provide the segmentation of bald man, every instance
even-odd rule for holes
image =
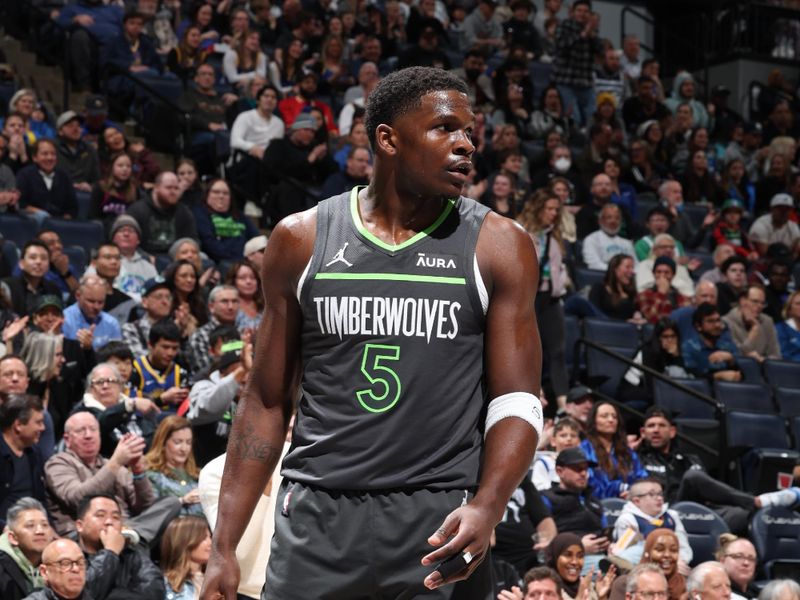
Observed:
[[[75,294],[77,301],[63,311],[64,320],[62,331],[65,338],[79,341],[84,349],[94,348],[96,350],[113,340],[122,340],[122,334],[119,322],[104,310],[107,292],[107,282],[96,275],[86,275],[81,278],[79,287]]]
[[[42,562],[39,567],[40,573],[45,582],[45,588],[32,593],[25,600],[52,600],[54,596],[59,599],[68,600],[93,600],[91,595],[85,590],[86,576],[86,560],[82,551],[76,542],[66,538],[62,538],[49,543],[42,553]]]

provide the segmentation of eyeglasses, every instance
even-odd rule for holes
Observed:
[[[646,592],[636,591],[635,593],[642,598],[646,600],[665,600],[669,597],[669,593],[665,590],[666,591],[644,591]]]
[[[88,425],[83,427],[69,430],[68,434],[69,433],[74,434],[78,436],[83,436],[87,431],[90,432],[95,433],[99,431],[99,426],[95,425]]]
[[[101,387],[105,385],[116,385],[120,384],[120,380],[115,378],[101,378],[90,381],[93,386]]]
[[[663,498],[664,496],[663,492],[652,491],[640,494],[634,497],[642,497],[659,498]]]
[[[725,557],[730,558],[737,561],[745,561],[754,563],[757,562],[757,557],[753,555],[749,555],[738,553],[732,554],[726,554]]]
[[[55,567],[62,572],[66,572],[71,570],[77,566],[79,570],[84,570],[87,564],[85,558],[81,558],[76,560],[64,559],[50,562],[45,564]]]

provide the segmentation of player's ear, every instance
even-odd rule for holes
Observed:
[[[394,156],[396,152],[396,140],[394,128],[386,124],[381,124],[376,127],[375,135],[376,153],[380,152],[386,155]]]

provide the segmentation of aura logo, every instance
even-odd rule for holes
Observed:
[[[456,262],[453,256],[448,255],[432,254],[418,253],[418,258],[416,264],[417,267],[422,267],[442,269],[456,269],[457,267]]]

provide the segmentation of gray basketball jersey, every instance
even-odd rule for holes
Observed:
[[[291,448],[283,464],[283,475],[292,480],[333,490],[385,490],[401,488],[459,489],[476,488],[482,447],[484,314],[475,278],[475,249],[478,235],[488,209],[465,197],[446,201],[439,217],[431,226],[400,245],[390,245],[373,236],[363,225],[358,210],[357,189],[318,204],[315,250],[298,293],[303,315],[301,342],[303,372],[301,396]]]

